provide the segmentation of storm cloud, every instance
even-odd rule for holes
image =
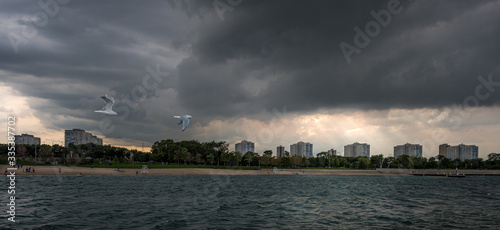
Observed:
[[[327,1],[267,0],[219,1],[68,1],[43,0],[39,1],[9,1],[0,3],[0,31],[4,39],[0,40],[0,83],[18,92],[25,97],[34,116],[42,120],[46,129],[55,130],[84,128],[120,144],[138,145],[166,138],[210,140],[214,139],[235,140],[258,136],[258,129],[254,133],[222,126],[219,120],[235,126],[244,119],[267,124],[277,117],[273,111],[286,109],[290,123],[296,117],[319,113],[343,114],[347,111],[359,111],[373,115],[372,111],[384,111],[386,123],[388,110],[425,110],[440,111],[445,108],[474,104],[468,98],[476,96],[478,86],[483,85],[479,94],[489,96],[478,99],[475,105],[488,109],[500,105],[500,95],[484,85],[484,81],[500,82],[499,21],[500,2],[496,1]],[[104,117],[92,112],[103,107],[98,95],[105,93],[115,96],[120,116],[110,119],[114,131],[107,132],[101,128]],[[176,121],[171,116],[179,114],[193,114],[190,133],[179,133]],[[300,135],[284,140],[275,131],[276,141],[269,141],[269,147],[299,141]],[[398,8],[398,13],[391,13],[384,26],[373,15],[388,11],[392,7]],[[356,46],[357,27],[371,40],[362,47]],[[358,49],[347,58],[340,47],[343,42]],[[151,70],[167,73],[160,81],[145,77],[151,74]],[[155,87],[146,89],[144,81]],[[378,32],[374,33],[374,23],[378,25]],[[10,111],[7,106],[0,111]]]

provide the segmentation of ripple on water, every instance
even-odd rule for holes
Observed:
[[[500,177],[469,177],[460,179],[398,176],[316,176],[312,175],[296,176],[273,176],[100,176],[84,177],[56,177],[50,176],[20,177],[18,181],[16,210],[20,221],[17,227],[31,229],[63,229],[76,228],[99,229],[105,228],[170,229],[184,228],[191,229],[232,229],[237,228],[304,229],[415,229],[498,228],[500,224]],[[0,217],[8,217],[2,213]]]

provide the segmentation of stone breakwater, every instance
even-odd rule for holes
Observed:
[[[452,169],[401,169],[383,168],[381,169],[379,168],[375,170],[382,174],[397,174],[401,175],[412,174],[456,174],[458,170]],[[500,170],[469,170],[459,169],[458,172],[459,174],[472,175],[493,175],[500,176]]]

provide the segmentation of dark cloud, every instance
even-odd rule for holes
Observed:
[[[312,112],[321,109],[344,108],[370,109],[443,107],[462,103],[467,96],[474,95],[479,75],[493,74],[495,81],[500,81],[498,27],[500,3],[493,1],[401,1],[402,12],[391,16],[390,24],[383,28],[360,53],[351,55],[352,62],[348,64],[339,46],[342,41],[354,46],[355,27],[363,29],[367,23],[375,20],[369,11],[387,10],[388,1],[308,1],[246,0],[224,13],[224,20],[220,20],[212,1],[72,1],[62,6],[54,17],[50,17],[47,24],[38,28],[35,36],[19,46],[18,54],[12,48],[9,38],[12,33],[22,36],[22,26],[33,22],[35,13],[42,11],[35,1],[10,1],[1,3],[0,14],[2,21],[0,29],[4,39],[0,40],[0,81],[18,90],[25,96],[44,99],[44,102],[30,104],[40,116],[66,115],[79,119],[78,127],[97,130],[101,117],[91,112],[102,107],[99,95],[106,93],[113,94],[117,100],[116,106],[129,111],[124,119],[112,118],[117,128],[108,137],[145,141],[155,141],[161,136],[187,137],[176,132],[178,128],[171,115],[192,114],[199,124],[205,124],[214,118],[229,119],[241,116],[253,116],[263,119],[270,119],[273,109],[281,110],[285,105],[290,113]],[[142,86],[147,66],[157,66],[169,74],[155,89],[146,91],[144,98],[133,100],[134,88]],[[65,129],[74,128],[69,121],[51,121],[48,127]],[[500,94],[492,94],[488,99],[480,102],[484,106],[499,104]]]
[[[499,46],[495,39],[500,33],[494,26],[499,17],[490,7],[498,9],[498,4],[487,1],[466,1],[456,2],[442,1],[437,4],[432,4],[421,1],[413,2],[401,1],[402,13],[392,16],[390,24],[379,33],[361,53],[352,55],[352,62],[348,65],[338,45],[342,42],[354,45],[354,27],[364,28],[367,22],[376,20],[370,15],[371,10],[378,11],[387,9],[387,1],[361,1],[337,2],[315,1],[245,1],[231,12],[226,12],[224,21],[212,20],[199,29],[199,41],[193,45],[193,55],[178,66],[181,82],[179,90],[184,102],[205,109],[202,105],[210,105],[213,109],[225,104],[220,101],[245,104],[246,108],[238,111],[242,114],[252,113],[255,109],[262,108],[270,109],[287,105],[293,110],[314,110],[318,108],[352,107],[373,109],[437,107],[460,103],[468,96],[474,93],[478,75],[499,74],[496,64],[500,57],[493,53]],[[265,86],[255,98],[245,89],[255,80],[263,80]],[[488,105],[498,101],[500,96],[496,95],[481,103]],[[231,97],[224,99],[212,100],[219,97]],[[210,7],[203,4],[199,7]]]

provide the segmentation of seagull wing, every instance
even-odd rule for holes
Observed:
[[[106,104],[103,108],[103,110],[112,110],[112,106],[114,105],[115,101],[113,97],[107,94],[104,94],[106,95],[101,97],[106,103]]]
[[[183,120],[183,131],[188,127],[190,122],[190,118],[185,117],[181,120]]]

